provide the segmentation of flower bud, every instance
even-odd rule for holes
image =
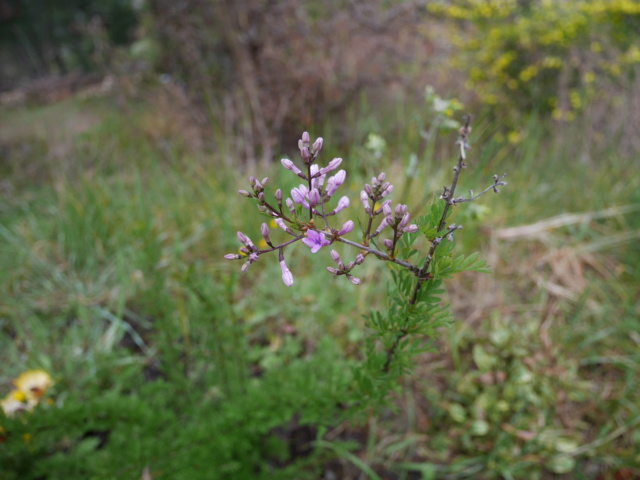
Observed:
[[[275,218],[274,220],[275,222],[278,226],[280,228],[286,232],[292,235],[294,235],[294,233],[292,229],[287,226],[282,218]]]
[[[389,225],[388,221],[388,217],[384,217],[386,218],[383,218],[380,224],[374,233],[374,236],[378,234],[385,228]]]
[[[301,171],[291,160],[287,159],[282,159],[281,162],[284,168],[291,171],[296,174],[301,174],[302,172]]]
[[[382,191],[381,196],[383,198],[388,195],[392,193],[394,189],[394,186],[390,184],[389,184],[387,188],[386,188]]]
[[[304,195],[300,190],[299,188],[293,188],[291,192],[291,196],[294,202],[301,204],[306,203],[304,196]]]
[[[368,196],[366,191],[364,189],[360,194],[360,199],[363,204],[364,207],[366,212],[370,214],[371,213],[371,209],[369,200],[369,196]]]
[[[323,144],[323,139],[322,137],[318,137],[313,144],[312,149],[312,150],[314,153],[315,154],[319,153],[322,148]]]
[[[344,196],[340,198],[340,199],[337,206],[336,207],[333,211],[332,213],[334,214],[339,212],[343,210],[349,206],[350,202],[349,198],[346,196]]]
[[[393,241],[390,239],[384,239],[383,243],[385,247],[387,250],[391,250],[393,247]]]
[[[249,237],[242,233],[243,232],[238,231],[237,233],[237,237],[240,242],[247,247],[253,246],[253,244],[249,238]]]
[[[238,190],[238,194],[246,197],[250,198],[253,196],[250,193],[245,190]]]
[[[295,207],[294,202],[290,199],[292,198],[287,198],[285,201],[286,204],[291,214],[294,214],[295,212]]]
[[[394,212],[397,217],[401,217],[407,212],[408,208],[406,205],[401,204],[397,204],[394,209]]]
[[[303,147],[301,150],[301,156],[305,164],[309,163],[310,156],[310,152],[308,147]]]
[[[315,188],[313,188],[310,192],[309,190],[308,199],[308,203],[312,206],[314,206],[320,203],[321,199],[321,197],[319,191]]]
[[[283,195],[281,189],[277,189],[274,195],[275,198],[279,205],[280,204],[282,203]]]
[[[286,286],[292,286],[294,282],[292,274],[286,265],[282,248],[280,248],[279,255],[279,260],[282,273],[282,279]]]
[[[328,165],[320,169],[319,171],[321,174],[325,174],[336,169],[342,162],[342,158],[334,158]]]
[[[352,220],[348,220],[348,221],[344,223],[342,227],[339,231],[338,234],[340,235],[344,235],[351,232],[354,229],[355,225],[353,221]]]
[[[346,170],[340,170],[337,174],[329,178],[327,182],[327,194],[330,198],[334,194],[338,187],[340,187],[344,182],[346,178]]]

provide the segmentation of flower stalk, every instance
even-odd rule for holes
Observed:
[[[348,239],[347,235],[354,233],[356,221],[349,219],[339,227],[332,227],[332,216],[350,206],[350,199],[344,195],[335,203],[335,195],[346,180],[347,172],[339,168],[343,162],[342,158],[334,158],[321,168],[317,162],[324,140],[318,137],[312,144],[309,132],[304,132],[298,142],[301,160],[305,168],[300,168],[287,158],[281,161],[283,168],[300,178],[305,182],[292,189],[288,198],[279,188],[274,192],[275,206],[268,201],[265,192],[269,179],[249,178],[251,191],[239,190],[239,194],[256,202],[259,210],[272,218],[277,226],[290,237],[280,243],[274,242],[267,224],[261,224],[261,235],[269,248],[259,250],[244,233],[238,232],[238,239],[242,246],[239,254],[229,254],[224,257],[230,260],[244,259],[243,272],[259,260],[260,256],[278,250],[283,283],[291,287],[295,280],[285,261],[285,248],[300,240],[313,254],[335,243],[341,243],[357,250],[355,258],[346,262],[336,250],[331,250],[330,256],[336,266],[327,267],[327,271],[334,276],[345,276],[353,285],[360,285],[362,281],[351,273],[370,257],[389,263],[409,277],[394,274],[394,281],[398,283],[395,293],[399,298],[393,301],[386,316],[378,315],[369,323],[382,347],[381,372],[388,374],[405,338],[416,333],[427,339],[442,314],[438,302],[437,284],[448,275],[464,270],[487,271],[483,262],[477,261],[473,254],[466,259],[451,259],[451,255],[439,255],[440,250],[450,251],[453,247],[454,232],[463,227],[456,224],[447,225],[447,219],[455,205],[475,200],[489,192],[499,193],[499,187],[505,186],[504,176],[493,175],[493,184],[476,195],[471,190],[468,198],[455,196],[460,176],[466,165],[471,116],[466,116],[458,134],[459,153],[450,185],[444,187],[440,198],[444,206],[432,205],[432,215],[412,222],[407,205],[395,203],[387,197],[393,193],[394,188],[383,171],[364,185],[359,196],[361,207],[366,219],[358,233],[359,239]],[[426,239],[428,245],[417,250],[412,246],[420,236]]]

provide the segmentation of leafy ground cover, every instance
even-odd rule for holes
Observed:
[[[493,123],[479,123],[473,149],[476,159],[463,188],[475,188],[489,173],[508,171],[509,187],[491,201],[459,213],[465,232],[459,238],[460,248],[482,250],[494,273],[466,275],[447,285],[456,321],[442,332],[437,353],[425,355],[385,409],[347,415],[352,369],[361,359],[364,313],[385,301],[384,267],[369,266],[360,287],[342,282],[338,289],[324,273],[326,258],[296,256],[296,289],[283,287],[277,262],[256,265],[246,276],[221,257],[236,248],[235,231],[255,224],[236,190],[245,185],[248,172],[226,167],[221,159],[185,147],[175,138],[158,139],[145,133],[150,111],[145,104],[125,116],[105,100],[72,100],[65,103],[2,113],[0,129],[4,153],[0,234],[3,246],[0,252],[0,349],[2,393],[10,394],[13,380],[28,369],[44,369],[54,381],[31,412],[2,418],[0,453],[3,478],[562,478],[630,478],[638,473],[640,299],[639,196],[638,158],[620,154],[614,144],[585,156],[579,123],[551,134],[544,122],[531,118],[517,144],[492,140]],[[346,160],[357,164],[353,190],[375,170],[404,171],[417,137],[385,138],[384,126],[354,141]],[[428,181],[407,183],[409,199],[431,199],[450,165],[435,154],[417,165],[416,178]],[[455,136],[442,133],[438,155],[450,154]]]

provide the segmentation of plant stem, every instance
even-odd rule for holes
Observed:
[[[454,198],[455,191],[461,171],[465,166],[465,150],[468,146],[467,142],[470,131],[470,125],[471,115],[465,116],[465,124],[460,130],[460,138],[458,142],[460,146],[460,151],[457,164],[454,168],[454,174],[450,188],[445,187],[443,195],[443,199],[446,203],[441,217],[439,223],[436,235],[442,231],[445,225],[450,208],[455,205]],[[437,237],[432,240],[431,245],[424,263],[423,267],[416,272],[418,279],[413,289],[411,297],[408,301],[409,305],[413,306],[416,304],[420,290],[423,284],[430,279],[428,272],[436,250],[443,237]],[[401,340],[409,334],[407,326],[409,315],[403,321],[404,327],[398,331],[395,341],[388,350],[385,363],[383,369],[383,373],[388,373],[390,369],[391,364]]]

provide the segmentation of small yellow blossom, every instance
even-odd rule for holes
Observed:
[[[580,93],[573,89],[570,93],[570,101],[573,108],[577,110],[581,108],[582,104],[582,99],[580,95]]]
[[[510,131],[507,136],[509,143],[514,144],[515,144],[519,143],[522,137],[520,132],[516,131]]]
[[[27,396],[20,390],[12,390],[0,403],[2,409],[7,417],[11,417],[18,413],[31,410],[36,403],[34,400],[28,401]]]
[[[39,400],[53,384],[53,382],[49,374],[43,370],[30,370],[23,373],[17,378],[13,382],[17,389],[24,393],[28,400]]]
[[[519,77],[523,82],[527,82],[537,75],[538,73],[538,67],[534,65],[530,65],[520,72]]]

